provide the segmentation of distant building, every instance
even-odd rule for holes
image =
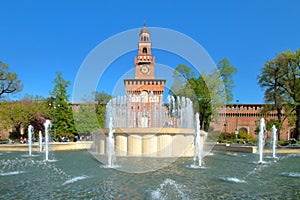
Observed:
[[[259,125],[259,121],[261,117],[265,118],[266,123],[271,120],[277,120],[277,114],[275,111],[263,115],[261,112],[265,104],[228,104],[225,108],[219,109],[218,113],[218,117],[219,117],[218,121],[223,123],[212,122],[211,125],[214,129],[223,132],[234,133],[237,129],[251,135],[255,138],[258,136],[256,132]],[[286,119],[283,124],[280,132],[280,136],[281,140],[288,140],[293,138],[294,132],[294,127],[290,127]],[[270,137],[271,133],[270,132],[265,136]],[[283,113],[284,118],[285,113]]]
[[[158,123],[162,121],[162,120],[160,115],[155,115],[159,112],[163,112],[162,108],[163,100],[164,87],[166,80],[160,79],[154,77],[155,65],[155,56],[152,55],[152,44],[148,28],[144,25],[140,32],[138,44],[138,55],[134,57],[135,71],[135,77],[131,79],[125,79],[124,82],[126,93],[127,100],[128,104],[128,115],[127,126],[129,125],[132,127],[152,127],[161,126],[164,124]]]

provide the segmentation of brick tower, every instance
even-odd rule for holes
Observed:
[[[151,50],[152,44],[150,37],[150,33],[147,27],[144,25],[140,32],[138,46],[138,55],[134,57],[135,71],[135,78],[129,79],[124,80],[128,105],[128,113],[132,116],[127,119],[127,124],[131,127],[158,127],[162,125],[157,123],[159,120],[156,119],[161,116],[154,115],[163,108],[162,107],[164,87],[166,80],[162,79],[158,79],[154,77],[155,62],[155,58],[152,54]]]

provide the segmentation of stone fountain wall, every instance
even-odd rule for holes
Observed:
[[[193,150],[194,146],[194,129],[182,128],[116,128],[114,134],[114,142],[115,146],[116,156],[134,156],[157,157],[170,157],[189,156],[193,156],[194,152]],[[106,150],[108,129],[104,129],[101,131],[99,131],[94,134],[95,147],[95,151],[101,155],[106,155]]]

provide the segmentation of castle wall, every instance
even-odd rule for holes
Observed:
[[[216,121],[211,123],[211,128],[212,126],[214,130],[222,132],[234,133],[237,125],[238,130],[243,130],[255,138],[257,138],[256,130],[259,125],[259,121],[261,117],[264,117],[266,123],[271,120],[277,120],[277,114],[275,111],[264,115],[261,114],[261,110],[263,109],[264,104],[240,104],[238,105],[227,105],[226,108],[220,109],[218,113],[219,118],[217,123]],[[289,127],[288,120],[285,120],[282,127],[280,134],[280,140],[289,140],[292,128],[293,127]],[[267,131],[267,137],[269,138],[271,135],[271,131]]]

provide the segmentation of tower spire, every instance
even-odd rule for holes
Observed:
[[[144,19],[144,27],[146,27],[146,19]]]

